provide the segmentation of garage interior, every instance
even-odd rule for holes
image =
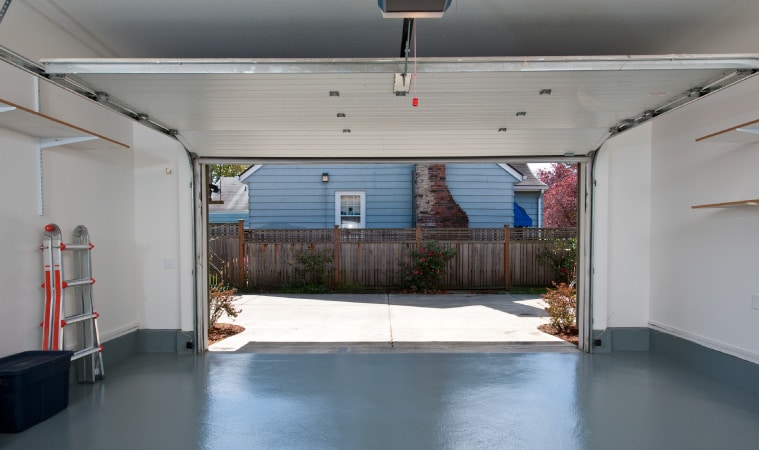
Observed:
[[[759,436],[759,296],[756,227],[759,97],[759,32],[754,25],[759,3],[743,0],[721,2],[571,1],[561,3],[453,0],[441,18],[417,18],[409,34],[405,19],[385,18],[375,2],[287,0],[261,6],[244,2],[86,2],[82,0],[5,0],[0,7],[0,147],[6,162],[0,168],[0,244],[4,250],[0,357],[39,347],[42,311],[40,241],[43,226],[54,221],[65,231],[85,223],[93,236],[95,291],[108,377],[93,385],[72,385],[69,409],[18,435],[0,435],[3,448],[438,448],[680,448],[751,448]],[[259,162],[550,161],[580,161],[584,180],[580,229],[583,245],[580,301],[587,325],[578,354],[212,355],[203,351],[204,261],[200,167],[207,163],[242,160]]]

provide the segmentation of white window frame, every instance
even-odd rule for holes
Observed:
[[[362,229],[365,228],[366,220],[366,193],[362,191],[335,191],[335,225],[337,225],[341,228],[344,228],[342,224],[342,217],[340,209],[341,205],[341,196],[359,196],[360,200],[360,207],[361,215],[360,213],[358,228]]]

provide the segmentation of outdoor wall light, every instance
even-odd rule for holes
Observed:
[[[322,173],[321,179],[323,183],[324,181],[325,183],[329,181],[329,174],[327,173]]]

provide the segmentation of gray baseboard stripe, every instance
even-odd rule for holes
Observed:
[[[645,327],[616,327],[603,330],[594,330],[593,333],[594,340],[593,353],[626,352],[632,351],[641,352],[649,351],[650,345],[650,337],[649,328]]]
[[[692,369],[706,374],[717,379],[736,385],[753,392],[759,393],[759,365],[725,353],[705,347],[697,343],[656,330],[651,329],[650,333],[651,339],[651,353],[665,356]]]
[[[103,348],[103,362],[107,374],[107,369],[124,361],[133,357],[137,354],[138,330],[134,330],[134,331],[107,341],[102,344]]]
[[[105,367],[118,363],[139,353],[167,353],[194,354],[194,332],[176,330],[139,329],[103,343],[103,355]]]
[[[178,334],[180,330],[144,329],[140,329],[137,336],[138,352],[141,353],[177,353]]]

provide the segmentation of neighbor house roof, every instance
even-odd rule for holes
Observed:
[[[209,212],[247,212],[249,205],[247,185],[243,183],[236,177],[222,177],[217,184],[219,188],[219,193],[212,193],[212,200],[220,200],[224,203],[211,203],[209,206]]]
[[[508,165],[522,175],[522,180],[514,184],[515,191],[542,191],[547,189],[548,187],[545,183],[541,182],[534,174],[527,163],[513,163]]]

